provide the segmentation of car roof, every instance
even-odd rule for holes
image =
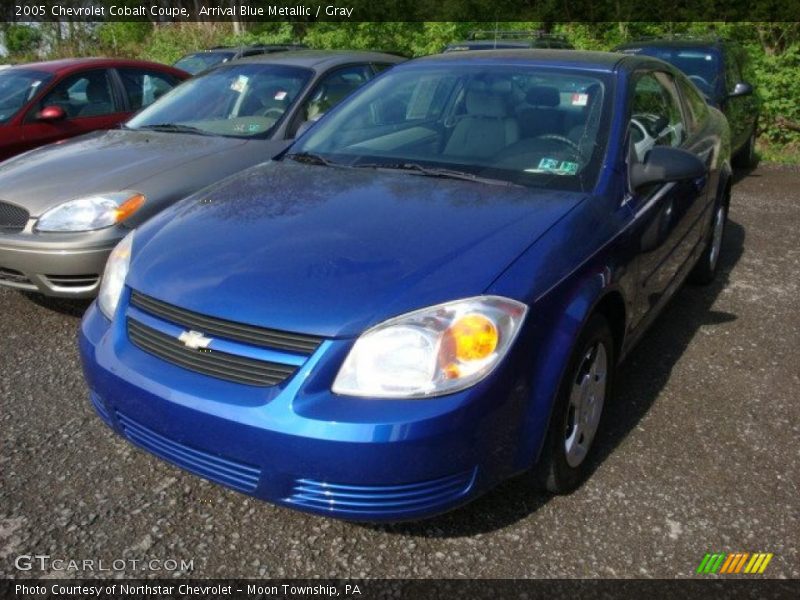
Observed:
[[[447,47],[467,46],[475,48],[481,48],[485,47],[492,48],[496,45],[500,47],[513,48],[530,48],[535,41],[531,40],[507,39],[499,38],[496,40],[466,40],[449,44],[448,43]]]
[[[613,71],[626,59],[636,59],[640,57],[631,57],[617,53],[607,52],[583,51],[568,49],[527,49],[468,50],[431,55],[410,61],[415,64],[426,63],[441,63],[446,64],[462,62],[466,64],[524,64],[533,66],[576,67],[584,68],[588,70]],[[653,60],[649,58],[640,60]]]
[[[100,58],[70,58],[49,61],[26,63],[12,66],[11,69],[23,69],[40,71],[55,74],[83,69],[89,67],[124,67],[128,66],[137,67],[147,67],[174,73],[179,73],[184,74],[184,72],[166,65],[149,61],[126,59]]]
[[[644,47],[683,48],[720,48],[725,42],[719,39],[713,38],[704,39],[700,38],[646,38],[622,44],[615,47],[615,51]]]
[[[258,55],[237,60],[235,63],[226,63],[226,65],[248,63],[262,63],[311,68],[315,69],[347,64],[357,61],[372,62],[401,62],[407,60],[402,56],[378,52],[342,50],[343,51],[309,50],[293,50],[289,51]]]
[[[475,40],[471,39],[447,44],[446,48],[451,49],[463,48],[468,49],[528,49],[535,48],[544,49],[548,48],[547,43],[551,48],[566,49],[572,49],[571,45],[565,38],[557,37],[547,37],[515,38],[513,39],[500,37],[496,39],[479,39]]]

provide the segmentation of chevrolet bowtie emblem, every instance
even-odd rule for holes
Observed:
[[[205,337],[201,332],[190,330],[181,333],[178,339],[181,342],[188,348],[197,350],[198,349],[205,349],[212,343],[212,338]]]

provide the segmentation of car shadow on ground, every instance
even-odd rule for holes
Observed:
[[[728,283],[730,273],[744,252],[745,229],[733,220],[728,220],[717,278],[708,286],[685,285],[672,299],[620,368],[617,378],[615,400],[607,408],[602,434],[598,437],[596,451],[589,467],[592,474],[626,438],[648,412],[670,377],[673,368],[699,330],[735,320],[736,315],[711,309],[717,298]],[[499,530],[527,517],[548,502],[551,497],[533,489],[527,477],[523,475],[498,486],[483,496],[461,508],[437,517],[417,522],[366,526],[389,533],[429,537],[462,537]]]
[[[49,297],[36,292],[19,291],[20,294],[33,303],[46,309],[71,317],[81,318],[91,304],[92,299],[80,299],[58,298]]]

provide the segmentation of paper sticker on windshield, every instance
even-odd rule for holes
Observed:
[[[582,93],[573,93],[571,96],[571,102],[572,106],[586,106],[589,98],[588,94]]]
[[[579,167],[578,163],[570,161],[561,161],[557,159],[547,158],[542,158],[540,161],[538,166],[534,168],[525,169],[525,172],[532,173],[545,173],[557,175],[576,175]]]
[[[280,101],[284,100],[287,96],[287,92],[283,90],[279,90],[274,96],[274,99]]]
[[[243,75],[239,75],[235,81],[230,86],[233,91],[240,93],[245,89],[249,80],[247,76]]]

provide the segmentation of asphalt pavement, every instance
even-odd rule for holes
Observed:
[[[532,491],[523,479],[508,482],[462,509],[424,522],[383,526],[360,525],[299,513],[266,504],[192,476],[133,447],[106,428],[90,407],[76,349],[76,334],[83,305],[45,300],[0,288],[0,576],[35,577],[125,576],[406,578],[453,577],[504,578],[537,577],[692,577],[706,552],[774,552],[764,577],[800,578],[800,358],[800,171],[764,165],[740,178],[735,184],[719,279],[709,287],[684,287],[620,370],[616,403],[610,407],[592,478],[570,496],[551,498]],[[70,561],[93,560],[92,569],[69,570]]]

